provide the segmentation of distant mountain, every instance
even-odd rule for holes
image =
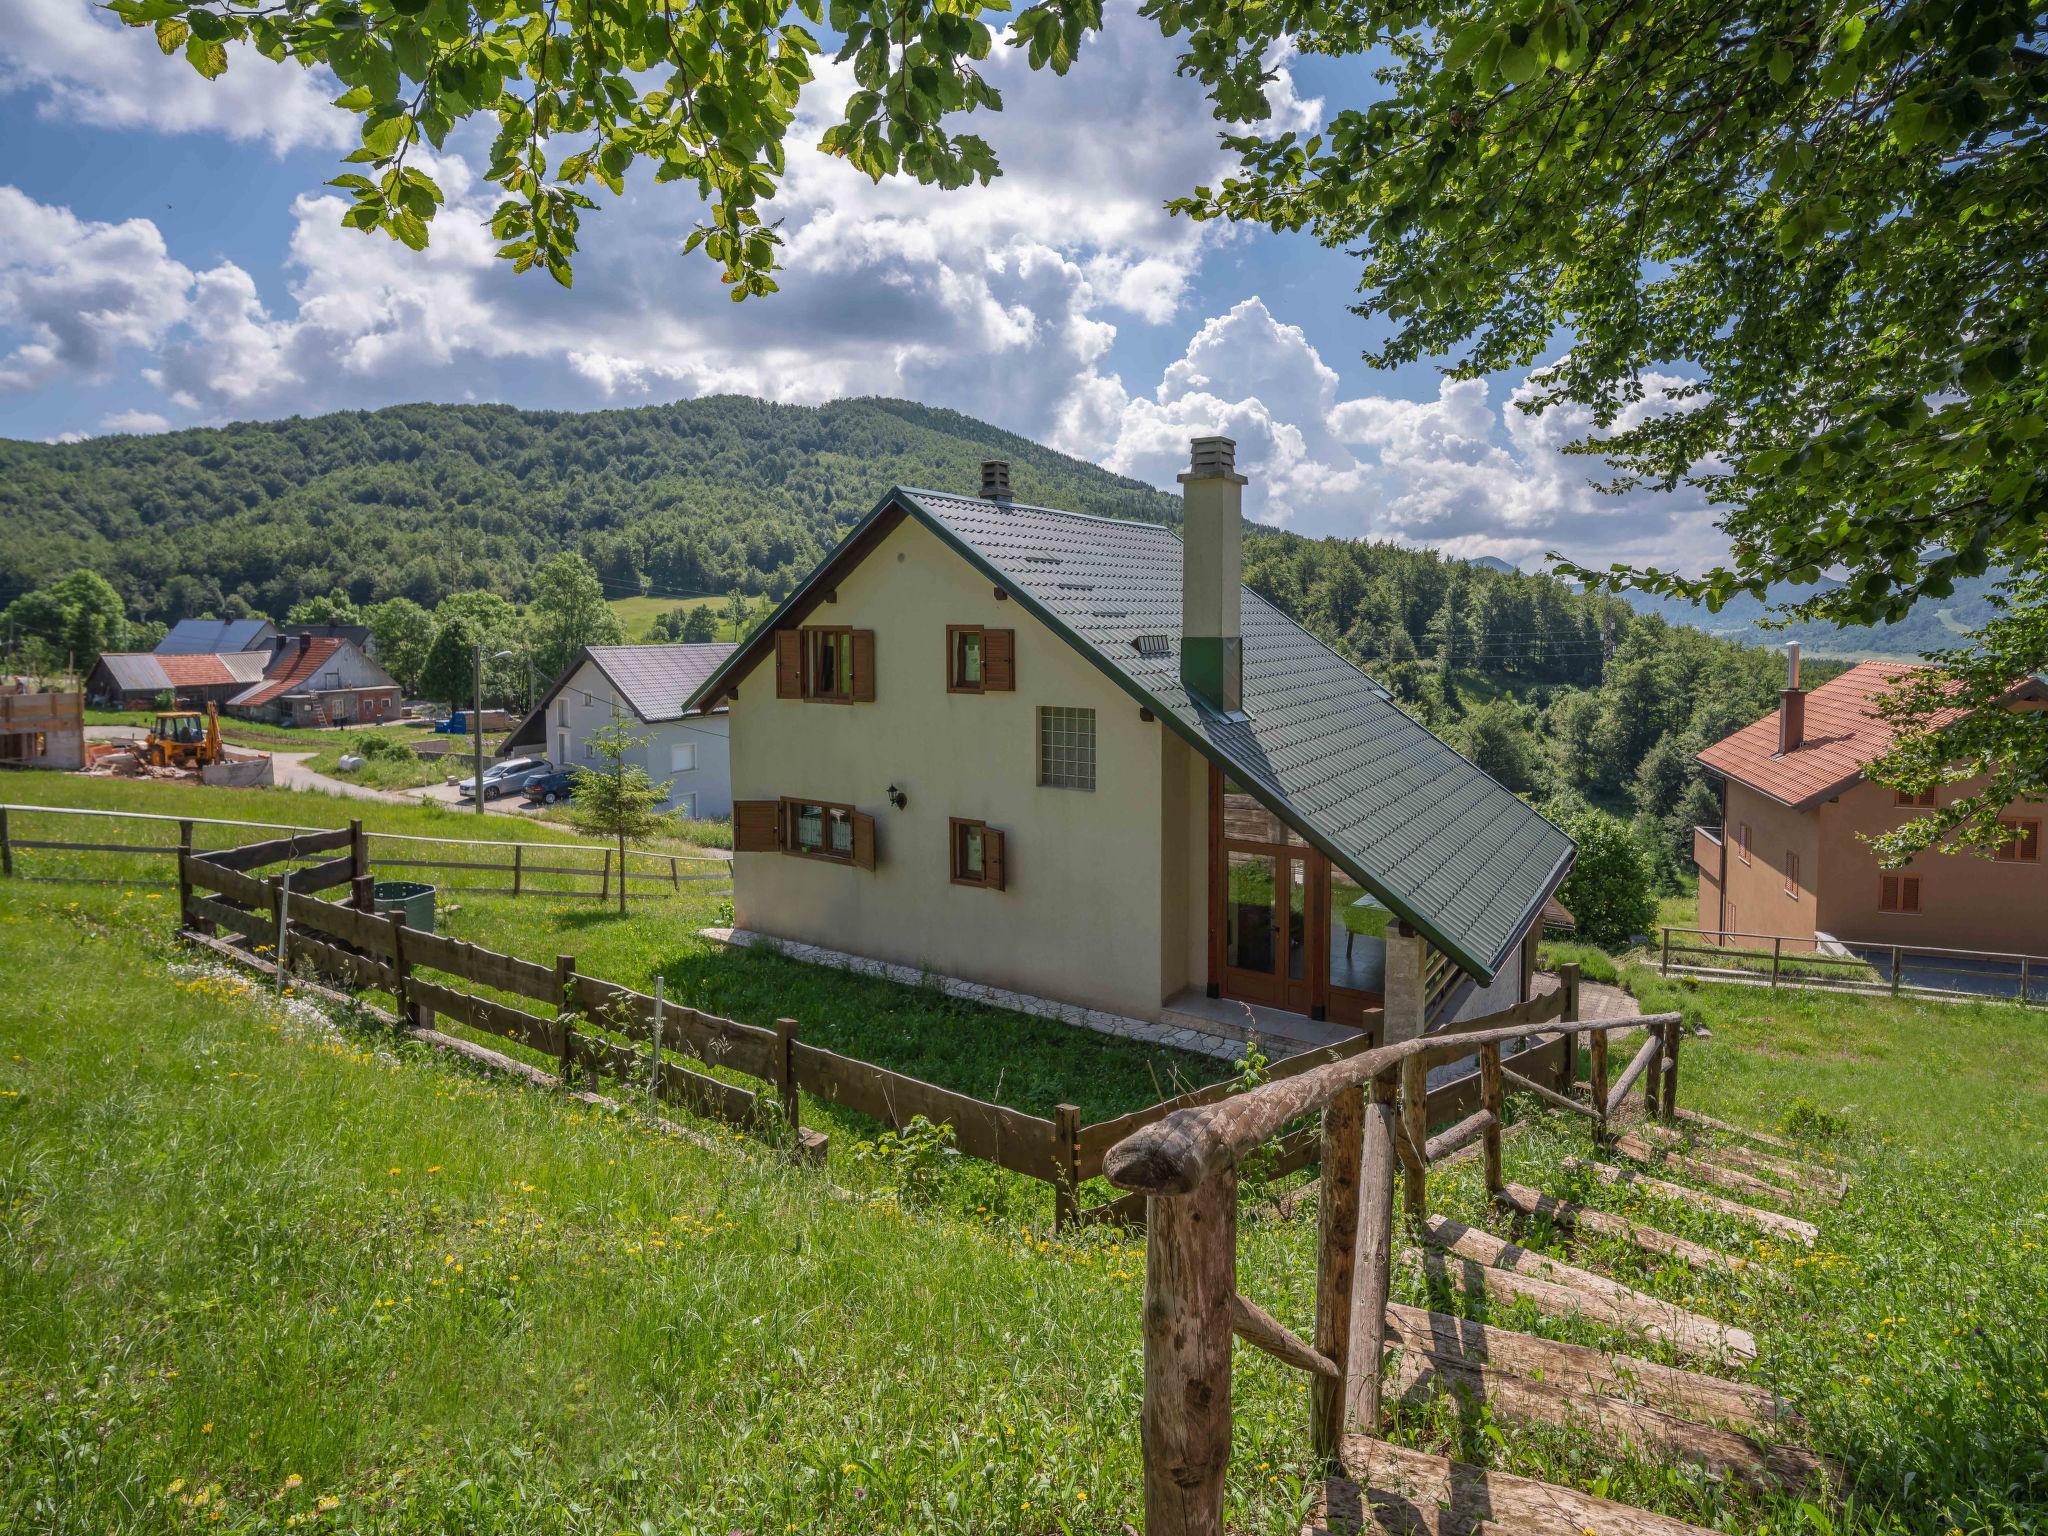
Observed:
[[[1475,558],[1464,562],[1471,567],[1509,575],[1518,574],[1520,568],[1497,556],[1488,555]]]
[[[99,570],[125,595],[135,616],[167,620],[216,610],[230,597],[271,616],[339,586],[360,602],[402,594],[430,606],[451,591],[485,588],[519,599],[533,565],[564,548],[584,553],[614,595],[638,594],[644,582],[660,595],[786,592],[893,483],[974,491],[983,458],[1008,459],[1018,497],[1080,511],[1158,521],[1178,520],[1181,499],[955,412],[873,397],[803,408],[730,395],[644,408],[577,413],[430,404],[56,445],[0,440],[0,602],[82,565]]]
[[[1864,627],[1803,623],[1775,629],[1764,626],[1770,612],[1842,584],[1825,578],[1815,587],[1774,586],[1767,603],[1745,595],[1734,598],[1718,614],[1665,595],[1630,592],[1621,595],[1637,611],[1660,616],[1670,623],[1687,625],[1745,644],[1773,646],[1797,639],[1808,654],[1846,658],[1881,657],[1911,658],[1956,645],[1992,615],[1988,597],[2002,576],[1988,572],[1984,577],[1960,579],[1947,600],[1924,599],[1899,623]]]

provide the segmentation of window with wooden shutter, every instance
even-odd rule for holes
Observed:
[[[1007,871],[1006,838],[1004,831],[987,827],[984,831],[984,883],[990,890],[1006,890]]]
[[[1930,789],[1919,793],[1895,792],[1895,805],[1904,808],[1933,808],[1937,805],[1936,790]]]
[[[982,665],[982,690],[987,691],[1015,691],[1015,664],[1014,629],[986,629],[982,632],[983,640]]]
[[[776,698],[781,699],[801,699],[804,695],[803,636],[799,631],[785,630],[775,634],[776,666]]]
[[[850,634],[850,650],[851,698],[858,702],[872,702],[875,698],[875,645],[874,632],[870,630],[852,630]]]
[[[1920,881],[1918,876],[1885,874],[1880,877],[1880,910],[1884,912],[1910,914],[1920,912]]]
[[[780,847],[781,802],[774,800],[736,801],[734,805],[734,852],[776,852]]]
[[[2041,823],[2037,820],[2008,820],[2000,820],[2008,835],[2006,841],[1996,850],[1996,858],[2001,861],[2037,861],[2039,857]]]
[[[872,871],[876,866],[876,823],[872,816],[856,812],[851,816],[852,830],[852,863],[857,867]]]
[[[949,877],[954,884],[1001,890],[1006,884],[1005,838],[1003,833],[979,820],[963,818],[949,818]]]
[[[1784,879],[1784,891],[1787,896],[1797,899],[1799,888],[1800,859],[1798,853],[1788,850],[1785,856]]]
[[[985,661],[985,632],[980,625],[947,625],[947,691],[954,693],[979,693],[984,691]]]

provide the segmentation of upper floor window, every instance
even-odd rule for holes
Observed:
[[[776,697],[840,703],[873,701],[875,694],[875,649],[873,631],[838,627],[809,627],[776,632]]]
[[[2007,840],[1996,851],[1996,858],[2001,861],[2035,861],[2039,860],[2041,823],[2037,820],[2001,820],[2001,825],[2008,833]]]
[[[793,798],[775,800],[735,801],[733,813],[735,853],[779,852],[873,870],[876,860],[876,826],[874,818],[846,804]],[[682,799],[694,810],[695,796]]]
[[[1936,804],[1936,790],[1930,789],[1918,794],[1911,794],[1903,791],[1895,792],[1895,805],[1904,808],[1934,808]]]
[[[567,726],[569,722],[569,700],[565,695],[558,697],[556,705],[556,722],[558,726]]]
[[[1799,892],[1800,856],[1795,852],[1788,850],[1785,856],[1784,881],[1784,893],[1796,900]]]
[[[1095,710],[1082,708],[1041,706],[1038,711],[1038,785],[1092,791],[1096,788],[1096,749]]]
[[[1751,862],[1750,833],[1750,826],[1746,823],[1741,823],[1738,828],[1738,837],[1737,841],[1738,853],[1741,862],[1746,865]]]
[[[947,630],[947,684],[949,692],[974,693],[1015,690],[1014,631],[973,625],[948,625]]]
[[[1006,839],[1004,833],[977,820],[950,818],[949,823],[949,873],[952,883],[1000,890],[1006,887]]]

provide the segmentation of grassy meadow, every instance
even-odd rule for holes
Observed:
[[[201,963],[170,940],[169,894],[153,886],[1,882],[0,1135],[0,1529],[45,1532],[708,1533],[977,1532],[1115,1536],[1139,1521],[1140,1239],[1102,1231],[1051,1240],[1036,1206],[992,1204],[986,1169],[943,1156],[914,1184],[838,1124],[826,1172],[786,1167],[766,1145],[721,1131],[705,1149],[549,1092],[518,1087]],[[1530,1127],[1507,1142],[1507,1175],[1758,1259],[1740,1275],[1708,1274],[1531,1227],[1521,1238],[1757,1333],[1762,1355],[1738,1374],[1789,1395],[1806,1421],[1799,1437],[1849,1468],[1841,1499],[1761,1498],[1670,1465],[1441,1401],[1397,1411],[1391,1432],[1408,1443],[1583,1487],[1730,1533],[1999,1533],[2048,1527],[2048,1038],[2039,1018],[1999,1004],[1948,1006],[1669,982],[1625,967],[1647,1008],[1679,1007],[1706,1034],[1684,1042],[1681,1103],[1800,1138],[1804,1154],[1854,1175],[1843,1204],[1794,1207],[1823,1229],[1811,1251],[1775,1243],[1692,1203],[1632,1202],[1561,1167],[1587,1151],[1584,1129],[1513,1100]],[[776,955],[717,951],[696,937],[715,885],[616,914],[581,905],[454,895],[447,930],[523,954],[575,950],[584,968],[750,1019],[796,1014],[808,1039],[1031,1109],[1074,1096],[1092,1120],[1151,1090],[1151,1065],[912,989],[810,971]],[[1307,1377],[1240,1349],[1229,1513],[1232,1531],[1293,1536],[1308,1497]],[[1313,1313],[1313,1199],[1281,1212],[1252,1188],[1240,1244],[1240,1288],[1303,1334]],[[1439,1295],[1397,1268],[1396,1295],[1537,1332],[1675,1358],[1587,1323]],[[239,791],[241,816],[306,824],[434,812]],[[1478,1170],[1468,1162],[1431,1179],[1435,1208],[1480,1221]]]

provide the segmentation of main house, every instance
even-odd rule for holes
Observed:
[[[1040,1000],[1154,1022],[1247,1023],[1272,1037],[1318,1039],[1383,1007],[1388,1038],[1525,995],[1538,917],[1574,857],[1566,835],[1407,716],[1374,681],[1242,585],[1242,485],[1229,439],[1199,438],[1184,476],[1185,541],[1167,527],[1021,505],[1010,498],[1006,464],[985,464],[980,497],[895,488],[691,698],[695,709],[730,708],[735,805],[734,924],[741,931],[929,971]]]
[[[1810,691],[1800,688],[1797,644],[1779,709],[1702,751],[1697,759],[1722,783],[1722,825],[1694,829],[1694,857],[1700,873],[1700,927],[1720,933],[1796,939],[1816,944],[1890,944],[2036,954],[2048,949],[2048,865],[2042,858],[2042,828],[2048,805],[2023,801],[2004,815],[2013,835],[1993,859],[1929,851],[1900,870],[1883,870],[1866,840],[1971,787],[1966,783],[1917,799],[1867,780],[1864,769],[1890,746],[1893,732],[1875,705],[1896,678],[1916,670],[1911,664],[1865,661]],[[2007,699],[2013,709],[2048,709],[2048,681],[2037,677],[2023,682]]]
[[[721,818],[731,814],[732,803],[727,714],[722,708],[692,710],[688,699],[736,648],[727,642],[586,647],[501,745],[498,755],[533,754],[545,756],[560,769],[595,764],[592,737],[607,725],[622,723],[643,740],[626,761],[644,768],[651,782],[663,787],[665,807],[688,817]]]

